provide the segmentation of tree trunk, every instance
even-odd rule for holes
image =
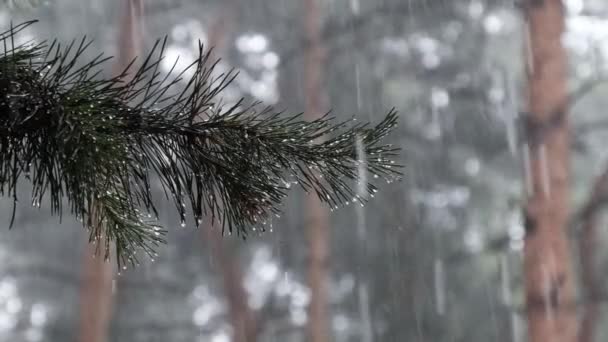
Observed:
[[[528,97],[529,113],[527,118],[527,148],[524,154],[526,158],[526,181],[529,198],[524,211],[526,233],[524,251],[524,262],[526,305],[529,342],[574,342],[577,338],[577,320],[575,302],[575,288],[568,240],[566,235],[569,213],[569,183],[570,179],[569,164],[569,130],[567,113],[567,58],[561,41],[564,30],[565,9],[561,0],[528,0],[526,10],[528,25]]]
[[[86,250],[83,280],[83,287],[81,291],[80,324],[80,330],[79,341],[84,342],[104,342],[108,341],[108,332],[110,323],[112,307],[112,286],[113,270],[111,261],[104,260],[103,253],[100,253],[94,257],[95,250],[95,246],[89,244]],[[103,245],[103,241],[98,241],[98,244]]]
[[[113,264],[112,260],[104,260],[103,251],[94,257],[96,250],[96,245],[88,244],[86,250],[83,275],[83,285],[81,295],[79,342],[104,342],[108,341],[109,330],[112,310]],[[143,0],[130,0],[126,1],[125,11],[121,19],[118,42],[118,51],[114,68],[115,73],[122,71],[141,50],[143,37],[142,26]],[[96,244],[101,248],[104,244],[103,239]]]
[[[583,209],[580,216],[581,228],[579,243],[579,250],[581,266],[582,285],[584,290],[584,307],[579,337],[579,342],[594,342],[596,327],[599,316],[600,303],[597,301],[603,296],[602,289],[597,279],[595,262],[596,256],[597,223],[599,211],[605,204],[608,197],[608,167],[604,172],[598,177],[593,186],[590,197]]]
[[[308,312],[308,326],[309,342],[328,342],[330,339],[329,335],[328,288],[329,236],[329,222],[327,210],[316,196],[312,195],[306,197],[306,229],[309,235],[309,285],[311,292],[311,299]],[[305,64],[304,76],[305,88],[305,119],[312,120],[319,118],[323,113],[322,82],[322,71],[324,59],[321,38],[320,8],[318,0],[304,0],[304,26],[306,37]]]
[[[132,62],[143,50],[144,41],[143,37],[144,25],[144,0],[121,0],[126,4],[123,6],[124,12],[121,16],[120,27],[118,31],[117,48],[117,53],[115,57],[114,72],[116,73],[120,72]]]
[[[248,304],[248,295],[243,284],[243,274],[238,259],[234,257],[234,251],[228,251],[221,234],[221,228],[213,226],[212,221],[208,220],[203,229],[204,239],[210,247],[213,258],[218,262],[223,282],[223,287],[228,304],[230,320],[233,328],[233,342],[256,342],[258,331],[255,316]],[[232,24],[234,20],[233,15],[237,12],[233,1],[225,1],[216,20],[209,26],[208,41],[208,48],[214,48],[214,58],[220,58],[225,52],[226,45]]]
[[[243,279],[242,272],[237,259],[233,256],[231,252],[227,252],[221,234],[221,229],[215,228],[210,224],[202,229],[204,237],[211,249],[213,258],[218,262],[221,271],[224,291],[228,305],[230,319],[233,330],[232,342],[255,342],[257,339],[256,323],[254,315],[248,304],[248,295],[243,285]]]

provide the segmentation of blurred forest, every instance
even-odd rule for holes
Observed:
[[[526,333],[532,315],[526,305],[526,286],[535,287],[524,271],[526,229],[525,208],[536,163],[529,140],[526,69],[541,61],[529,56],[525,13],[534,1],[498,0],[284,0],[4,0],[0,12],[0,27],[38,18],[22,39],[71,41],[85,35],[95,40],[89,56],[101,53],[116,56],[105,69],[108,76],[122,69],[131,59],[148,51],[157,39],[168,36],[167,72],[179,55],[178,69],[196,57],[198,40],[214,48],[214,56],[221,59],[218,70],[238,69],[240,75],[222,95],[227,103],[243,97],[314,118],[330,110],[339,119],[378,122],[392,106],[399,110],[399,127],[388,139],[402,147],[403,180],[382,185],[369,204],[327,209],[295,187],[280,217],[274,218],[270,230],[246,240],[224,236],[205,223],[197,230],[183,227],[171,204],[161,209],[160,218],[169,231],[168,244],[158,251],[158,256],[134,269],[121,270],[92,256],[85,231],[75,219],[51,217],[48,206],[19,205],[14,229],[8,231],[11,199],[0,199],[4,231],[0,233],[0,341],[63,342],[155,341],[274,342],[528,341],[541,342]],[[560,39],[568,55],[569,135],[570,182],[564,231],[571,260],[557,260],[572,266],[576,316],[580,342],[605,341],[608,337],[607,293],[608,237],[603,209],[608,195],[608,155],[604,141],[608,136],[608,86],[604,83],[608,65],[608,4],[603,0],[564,0],[566,32]],[[541,145],[539,173],[544,173]]]

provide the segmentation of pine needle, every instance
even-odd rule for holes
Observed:
[[[83,55],[92,43],[85,38],[63,46],[57,41],[15,46],[15,35],[34,22],[26,22],[0,34],[4,49],[0,56],[0,195],[12,197],[16,206],[18,181],[25,178],[33,185],[32,203],[39,205],[48,196],[53,214],[62,215],[65,199],[70,213],[78,217],[89,231],[91,241],[105,241],[104,246],[98,246],[106,257],[115,249],[119,266],[129,263],[137,264],[137,252],[153,255],[157,246],[164,242],[165,231],[149,218],[158,216],[150,185],[159,181],[169,200],[174,203],[184,223],[190,214],[197,226],[205,216],[219,222],[224,229],[244,237],[254,226],[263,227],[269,216],[280,212],[280,206],[292,184],[297,184],[332,207],[351,201],[365,201],[357,192],[357,169],[361,162],[374,177],[389,180],[399,177],[401,166],[393,163],[399,149],[380,143],[396,124],[398,114],[393,110],[376,126],[338,122],[326,115],[314,121],[303,121],[301,115],[285,115],[269,107],[261,108],[259,104],[246,105],[241,101],[231,106],[222,105],[219,96],[236,76],[234,71],[214,77],[215,64],[199,43],[199,58],[175,77],[159,72],[167,40],[159,40],[137,68],[133,62],[115,78],[100,77],[101,68],[108,59],[102,55],[85,62]],[[356,140],[361,140],[365,153],[357,153]],[[376,191],[375,184],[364,184],[370,195]],[[190,79],[182,79],[185,74],[194,71]],[[365,155],[366,161],[357,160],[358,155]]]

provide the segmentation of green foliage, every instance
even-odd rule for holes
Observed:
[[[301,120],[301,115],[285,116],[269,107],[258,109],[258,104],[244,105],[242,101],[234,105],[225,105],[217,98],[237,75],[232,72],[213,77],[215,64],[199,44],[199,58],[176,76],[162,74],[159,70],[166,42],[160,40],[137,68],[134,62],[116,77],[100,78],[100,66],[109,59],[101,55],[82,64],[83,54],[90,44],[86,38],[63,47],[58,42],[14,46],[14,36],[33,22],[26,22],[0,35],[5,48],[0,57],[0,193],[17,199],[17,182],[24,177],[33,184],[32,201],[38,206],[48,194],[53,213],[63,213],[63,199],[67,199],[71,213],[77,216],[89,230],[91,241],[104,241],[103,249],[107,258],[115,248],[119,264],[137,263],[136,252],[140,250],[152,255],[156,246],[163,241],[164,231],[149,219],[157,213],[151,193],[151,184],[159,180],[168,199],[174,203],[184,223],[189,210],[197,224],[206,216],[219,222],[225,230],[246,236],[249,227],[260,225],[262,230],[269,215],[277,214],[291,184],[298,183],[306,192],[313,192],[332,207],[351,201],[361,201],[353,186],[357,178],[357,166],[362,162],[371,173],[388,180],[399,176],[399,167],[390,159],[396,156],[397,149],[380,142],[396,124],[397,115],[393,110],[377,125],[337,123],[327,116],[309,122]],[[356,139],[363,141],[365,160],[357,160]],[[377,190],[373,184],[365,184],[371,195]],[[195,75],[187,80],[182,79],[187,71]]]

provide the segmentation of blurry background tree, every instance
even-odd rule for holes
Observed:
[[[284,216],[274,218],[271,231],[243,242],[227,237],[218,244],[208,235],[202,248],[196,232],[181,228],[178,216],[169,205],[159,215],[170,229],[169,242],[156,259],[116,277],[108,341],[238,341],[239,332],[228,289],[232,284],[245,290],[246,310],[250,310],[258,341],[307,341],[313,329],[325,330],[332,341],[523,341],[527,340],[523,270],[524,224],[521,209],[525,195],[525,172],[529,164],[520,112],[527,111],[524,47],[524,17],[519,2],[500,0],[316,0],[318,14],[306,13],[307,0],[233,0],[230,5],[218,0],[146,0],[144,9],[145,31],[139,43],[145,52],[156,38],[169,34],[168,65],[179,55],[184,64],[194,58],[197,40],[219,46],[220,70],[239,68],[240,76],[224,94],[227,103],[241,96],[312,114],[331,108],[338,118],[378,122],[379,114],[394,106],[400,111],[400,126],[390,139],[402,147],[407,175],[402,182],[385,185],[365,207],[348,206],[329,212],[325,240],[330,267],[321,260],[327,292],[319,303],[327,311],[321,327],[307,309],[315,296],[309,281],[311,255],[306,198],[295,192],[285,205]],[[607,87],[602,81],[608,56],[608,4],[601,0],[566,0],[566,32],[563,42],[569,56],[569,86],[575,97],[569,114],[571,129],[571,246],[583,245],[573,262],[574,272],[582,272],[576,305],[593,318],[580,328],[583,341],[604,341],[608,335],[604,307],[608,244],[601,204],[603,196],[597,194],[608,155],[603,142],[608,136],[608,123],[602,110],[608,106]],[[62,224],[49,218],[48,208],[28,208],[20,206],[15,229],[0,234],[0,339],[30,341],[78,341],[83,264],[85,235],[78,223],[66,218]],[[0,13],[1,26],[26,19],[37,18],[42,22],[28,30],[29,38],[69,40],[85,34],[96,39],[92,51],[127,56],[122,25],[125,1],[54,0],[35,6],[6,6]],[[308,59],[319,45],[324,56],[319,83],[312,85]],[[227,266],[223,256],[228,255],[241,274],[240,285],[226,283]],[[313,40],[304,24],[308,15],[316,18],[319,36]],[[366,284],[369,313],[361,307],[360,284]],[[311,91],[327,97],[327,103],[310,105]],[[363,216],[366,235],[363,240],[357,232]],[[10,201],[1,200],[3,213],[10,212]]]
[[[308,235],[308,283],[310,291],[310,302],[308,308],[308,339],[312,342],[326,342],[330,341],[329,335],[330,317],[328,313],[328,279],[330,252],[328,211],[318,198],[307,196],[305,200],[304,228]],[[326,103],[323,82],[324,67],[326,58],[321,35],[321,11],[320,0],[304,0],[302,6],[303,20],[303,30],[305,35],[304,62],[304,78],[305,118],[312,121],[325,114]]]
[[[562,40],[565,29],[565,6],[561,0],[551,0],[538,3],[530,1],[523,4],[525,19],[525,43],[524,57],[527,61],[527,112],[523,118],[525,134],[523,144],[523,152],[525,156],[525,185],[527,201],[524,208],[524,277],[529,341],[576,341],[578,337],[578,327],[575,297],[575,278],[572,268],[571,253],[567,237],[570,214],[570,139],[569,110],[567,82],[567,59]]]
[[[108,341],[110,322],[112,317],[114,282],[113,278],[115,273],[113,262],[108,262],[96,252],[102,242],[91,244],[86,240],[87,246],[86,251],[83,256],[84,260],[83,279],[80,309],[80,333],[79,342],[104,342]],[[121,12],[119,27],[116,40],[118,45],[112,73],[118,75],[138,56],[142,54],[143,33],[143,14],[144,8],[142,0],[129,0],[124,2]],[[115,260],[110,256],[111,261]]]

